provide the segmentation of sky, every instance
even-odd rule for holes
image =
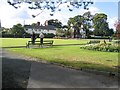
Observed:
[[[54,16],[50,16],[50,11],[46,10],[43,11],[40,15],[35,18],[32,17],[33,13],[35,15],[39,13],[40,12],[42,11],[38,10],[32,10],[28,9],[28,5],[24,4],[22,4],[21,8],[17,9],[16,9],[7,3],[7,0],[1,0],[0,5],[0,18],[2,27],[10,28],[14,25],[18,23],[21,23],[22,25],[26,24],[30,24],[35,23],[39,21],[42,25],[47,20],[53,19],[57,19],[63,23],[64,25],[67,24],[68,19],[71,17],[73,17],[77,15],[81,15],[87,11],[88,11],[88,10],[84,10],[83,7],[79,8],[80,9],[75,9],[71,12],[67,9],[65,4],[62,5],[58,8],[61,8],[62,11],[60,12],[56,11],[54,14]],[[104,13],[108,16],[108,20],[107,20],[109,24],[109,27],[115,29],[114,24],[117,21],[118,17],[118,1],[120,0],[93,0],[94,4],[88,6],[89,8],[89,11],[94,15],[96,13]]]

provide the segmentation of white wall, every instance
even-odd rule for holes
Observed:
[[[33,30],[35,29],[32,30],[30,27],[27,31],[26,29],[26,32],[32,34],[33,31],[37,34],[40,34],[41,32],[46,33],[51,33],[56,34],[56,30],[45,30],[41,29]]]

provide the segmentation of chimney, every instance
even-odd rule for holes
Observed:
[[[45,21],[45,26],[48,26],[48,20]]]

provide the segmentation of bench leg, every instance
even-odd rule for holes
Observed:
[[[26,42],[26,48],[28,48],[28,44]]]

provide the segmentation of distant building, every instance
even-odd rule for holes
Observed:
[[[33,31],[37,34],[40,34],[41,32],[46,33],[51,33],[56,34],[56,27],[52,25],[48,25],[48,21],[45,21],[44,27],[43,25],[40,25],[40,22],[36,22],[38,23],[34,26],[30,25],[24,25],[25,29],[26,32],[31,34]]]

